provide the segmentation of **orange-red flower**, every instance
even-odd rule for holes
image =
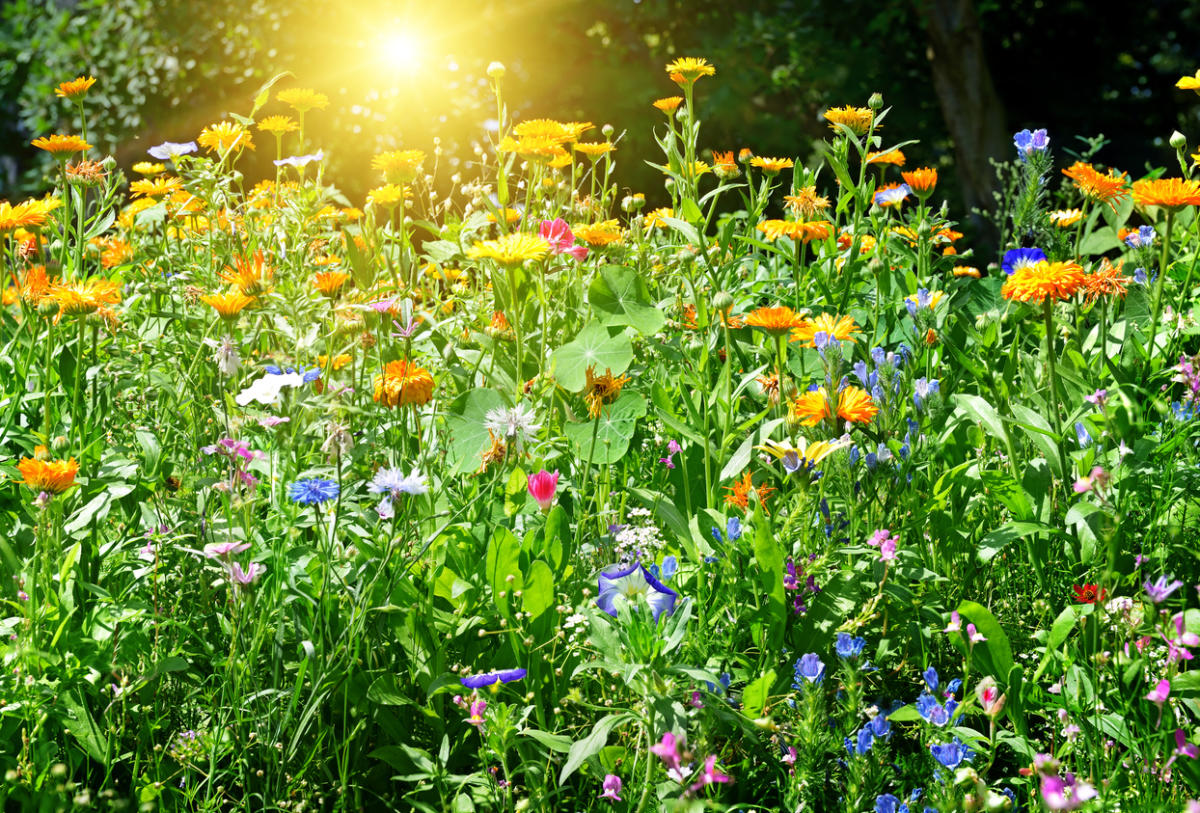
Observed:
[[[799,394],[790,404],[790,416],[792,420],[806,426],[814,426],[834,414],[843,421],[850,423],[870,423],[878,413],[878,408],[867,391],[853,386],[846,386],[838,394],[836,408],[831,412],[831,404],[825,389],[820,388]]]
[[[23,484],[36,491],[52,494],[61,494],[73,485],[79,466],[74,458],[67,460],[43,460],[36,458],[22,458],[18,464],[18,469],[23,477]]]
[[[914,170],[902,172],[902,177],[914,194],[923,198],[933,192],[937,182],[937,168],[919,168]]]
[[[221,318],[232,321],[237,318],[241,311],[254,303],[255,299],[236,290],[229,292],[208,295],[200,297],[200,301],[214,308]]]
[[[1157,206],[1176,211],[1190,205],[1200,205],[1200,182],[1175,178],[1143,180],[1133,183],[1133,195],[1135,203],[1140,207]]]
[[[773,336],[781,336],[805,324],[806,320],[787,306],[779,306],[777,307],[761,307],[746,315],[744,323],[748,326],[758,328]]]
[[[1053,262],[1042,261],[1030,266],[1019,268],[1006,280],[1001,289],[1001,296],[1011,300],[1040,304],[1048,298],[1058,300],[1071,298],[1084,284],[1085,276],[1083,270],[1079,264],[1073,261]]]
[[[431,401],[434,382],[428,370],[404,359],[387,363],[383,373],[375,376],[373,400],[389,407],[404,406],[409,404],[420,405]]]
[[[749,511],[749,498],[752,493],[756,496],[764,514],[768,514],[766,504],[770,495],[777,490],[772,487],[761,485],[754,487],[752,480],[752,476],[749,471],[745,471],[740,479],[735,481],[734,485],[723,487],[732,492],[724,497],[727,505],[739,507],[744,511]]]
[[[247,297],[255,297],[270,290],[270,286],[274,277],[274,269],[267,264],[264,252],[260,249],[251,257],[234,256],[234,267],[226,266],[221,274],[221,279],[225,282],[235,286]]]
[[[586,381],[582,396],[588,405],[590,418],[596,419],[600,417],[604,405],[612,404],[619,398],[622,388],[630,380],[626,375],[614,376],[609,368],[601,375],[595,375],[595,365],[589,365],[585,371]]]
[[[1101,263],[1100,267],[1084,278],[1083,286],[1086,291],[1086,297],[1089,303],[1102,296],[1112,296],[1123,297],[1127,292],[1126,285],[1132,280],[1122,274],[1123,260],[1114,265],[1105,257]]]
[[[1111,171],[1107,174],[1100,173],[1090,164],[1077,161],[1070,167],[1061,171],[1071,179],[1084,197],[1094,201],[1107,203],[1115,212],[1116,205],[1128,195],[1126,185],[1128,178],[1126,173]]]
[[[351,278],[348,274],[336,271],[318,272],[314,277],[314,285],[321,294],[334,299]]]
[[[653,104],[654,107],[668,115],[674,113],[683,102],[683,97],[673,96],[656,100]]]
[[[792,221],[772,219],[761,222],[757,228],[762,231],[768,240],[773,241],[785,236],[797,242],[809,243],[814,240],[824,240],[829,236],[832,224],[828,221]]]
[[[827,197],[817,194],[816,186],[806,186],[796,190],[794,195],[785,195],[785,207],[805,218],[810,218],[818,213],[823,212],[831,206],[830,201]]]

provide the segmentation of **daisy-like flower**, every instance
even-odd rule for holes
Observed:
[[[790,413],[792,420],[806,426],[814,426],[835,414],[839,418],[849,423],[870,423],[878,413],[878,408],[867,391],[853,386],[847,386],[838,393],[836,410],[831,412],[831,404],[824,387],[799,394],[790,404]]]
[[[328,271],[315,274],[312,283],[320,293],[332,299],[337,297],[350,279],[350,275],[339,271]]]
[[[774,241],[783,236],[798,242],[808,243],[814,240],[823,240],[829,237],[832,226],[829,221],[793,221],[772,219],[764,221],[758,224],[757,229],[762,231],[768,240]]]
[[[512,408],[499,407],[488,411],[485,416],[484,428],[496,434],[519,451],[523,448],[524,441],[540,428],[541,424],[536,422],[534,412],[522,403]]]
[[[36,456],[32,458],[22,458],[17,465],[23,479],[23,484],[38,492],[54,495],[63,493],[73,485],[79,466],[74,458],[67,460],[43,460]],[[35,454],[45,454],[45,447],[39,447]]]
[[[1084,278],[1083,286],[1086,291],[1087,302],[1091,302],[1102,296],[1124,297],[1127,292],[1127,286],[1133,279],[1122,275],[1123,260],[1114,265],[1107,258],[1103,258],[1100,267]]]
[[[282,115],[272,115],[265,118],[258,122],[257,126],[260,131],[269,133],[278,137],[290,132],[294,132],[299,130],[299,126],[297,122],[288,116]]]
[[[334,481],[322,478],[309,478],[295,481],[289,486],[289,497],[293,502],[304,505],[318,505],[336,499],[340,492],[340,485]]]
[[[94,85],[97,80],[93,77],[87,76],[80,76],[73,80],[61,83],[58,86],[55,90],[55,95],[60,98],[64,98],[73,99],[85,95],[90,88]]]
[[[200,298],[201,302],[213,308],[221,318],[230,321],[235,320],[245,308],[254,303],[254,298],[237,291],[232,291],[202,296]]]
[[[608,367],[603,375],[596,375],[594,365],[589,365],[585,372],[586,381],[582,396],[588,405],[590,418],[596,419],[600,417],[604,406],[614,403],[619,397],[623,387],[630,379],[624,375],[614,376]]]
[[[750,161],[750,165],[761,169],[767,174],[774,175],[785,169],[794,167],[794,163],[793,159],[787,158],[781,158],[754,156]]]
[[[367,204],[382,206],[386,208],[392,208],[404,200],[411,199],[411,193],[409,188],[390,183],[368,191]]]
[[[238,123],[230,121],[222,121],[205,127],[197,138],[198,144],[213,153],[223,155],[235,150],[239,151],[243,149],[255,150],[251,135],[247,129]]]
[[[72,316],[85,315],[121,301],[121,286],[119,282],[98,277],[92,277],[87,279],[57,284],[50,289],[49,296],[59,304],[59,316]]]
[[[234,266],[226,266],[221,274],[221,280],[235,287],[245,296],[254,297],[269,291],[274,278],[274,268],[266,263],[266,256],[260,248],[250,257],[234,256]]]
[[[745,318],[745,324],[750,327],[757,328],[772,336],[781,336],[789,333],[803,326],[807,320],[785,305],[775,307],[761,307],[747,314]]]
[[[648,213],[643,219],[643,226],[647,229],[651,229],[665,227],[667,224],[664,218],[674,218],[674,213],[672,208],[668,207],[661,207]]]
[[[683,97],[677,96],[673,96],[656,100],[652,103],[654,107],[669,116],[674,113],[683,102]]]
[[[428,479],[415,468],[406,475],[400,467],[380,468],[369,485],[368,490],[372,493],[384,495],[389,499],[395,501],[406,495],[418,496],[428,493]]]
[[[847,127],[856,135],[864,135],[870,127],[873,119],[873,112],[868,108],[846,106],[839,108],[831,108],[824,113],[824,117],[829,123],[830,128],[836,133],[840,133],[839,125]]]
[[[1185,90],[1191,90],[1200,95],[1200,70],[1197,70],[1196,74],[1192,76],[1185,76],[1180,78],[1177,82],[1175,86],[1180,89]]]
[[[412,149],[410,150],[398,150],[388,151],[374,156],[371,163],[372,169],[381,172],[387,180],[397,179],[401,182],[407,182],[412,180],[420,173],[426,154],[420,150]]]
[[[705,58],[684,57],[673,60],[665,66],[666,73],[670,76],[682,76],[682,81],[676,80],[678,84],[692,83],[702,77],[710,77],[715,75],[716,71],[715,67],[709,64]]]
[[[1172,211],[1178,211],[1189,205],[1200,205],[1200,182],[1175,178],[1142,180],[1133,183],[1133,197],[1136,205],[1140,207],[1157,206]]]
[[[615,151],[616,147],[610,142],[578,142],[573,145],[573,150],[594,159],[609,153]]]
[[[745,511],[749,511],[749,499],[751,494],[755,495],[764,513],[768,513],[766,504],[770,496],[776,489],[763,485],[753,486],[751,471],[745,471],[740,479],[735,481],[733,486],[723,487],[731,493],[725,496],[725,504],[737,507]]]
[[[877,189],[873,199],[875,204],[883,207],[898,206],[907,198],[911,191],[908,185],[904,183],[886,185]]]
[[[811,218],[818,214],[826,211],[831,205],[830,200],[826,197],[818,194],[815,185],[798,188],[792,195],[784,195],[785,207],[804,218]]]
[[[865,160],[868,165],[889,165],[902,166],[906,163],[906,158],[903,152],[897,148],[892,149],[880,152],[876,151],[868,152]]]
[[[1061,228],[1067,228],[1079,222],[1082,218],[1082,210],[1077,208],[1072,209],[1051,211],[1048,216],[1052,223]]]
[[[164,164],[144,161],[140,161],[133,164],[131,168],[133,172],[146,177],[152,177],[164,172],[166,168]]]
[[[61,200],[57,198],[47,198],[43,199],[30,199],[14,206],[5,201],[0,203],[0,234],[19,229],[35,229],[40,228],[46,224],[50,213],[61,205]]]
[[[927,197],[933,192],[937,182],[937,169],[925,167],[901,173],[904,181],[912,192],[919,198],[923,199]]]
[[[422,405],[431,401],[434,382],[428,370],[409,361],[397,360],[387,364],[383,373],[375,376],[373,400],[389,407],[404,406],[411,404]]]
[[[53,134],[35,139],[31,142],[32,146],[50,153],[60,160],[65,160],[69,156],[79,152],[85,152],[93,147],[78,136],[72,135]]]
[[[573,229],[575,237],[581,241],[593,247],[603,247],[618,242],[622,239],[622,232],[618,220],[613,219],[594,224],[574,224]]]
[[[1018,269],[1004,282],[1000,293],[1003,297],[1012,300],[1040,304],[1048,298],[1061,300],[1071,298],[1085,283],[1085,275],[1078,263],[1071,261],[1050,263],[1043,261],[1029,267]]]
[[[851,335],[860,330],[852,316],[838,316],[831,314],[823,313],[813,319],[808,319],[791,331],[790,341],[803,343],[804,347],[815,347],[814,338],[817,333],[824,332],[829,338],[841,341],[855,341]]]
[[[548,119],[529,119],[514,125],[513,134],[520,138],[547,139],[556,141],[560,144],[576,141],[583,133],[592,128],[591,123],[582,122],[566,123]]]
[[[811,472],[821,461],[833,453],[851,445],[851,440],[847,437],[834,441],[819,441],[811,442],[801,435],[798,447],[769,440],[763,445],[756,447],[768,453],[781,462],[787,474]]]
[[[504,266],[513,266],[522,264],[527,261],[543,259],[550,250],[550,245],[544,238],[524,233],[511,233],[494,240],[479,241],[466,253],[470,259],[490,259]]]
[[[905,304],[911,315],[915,316],[917,310],[926,309],[934,309],[944,299],[944,292],[939,290],[932,292],[924,288],[919,288],[917,293],[909,296],[905,298]]]
[[[180,178],[170,175],[159,175],[156,177],[139,179],[134,181],[130,184],[130,190],[134,195],[157,199],[165,197],[183,189],[183,183]]]
[[[97,186],[109,175],[102,162],[93,160],[82,160],[72,164],[68,163],[64,166],[67,182],[85,186]]]
[[[305,88],[292,88],[279,92],[276,96],[277,100],[291,107],[301,114],[313,109],[323,110],[329,103],[328,97],[311,89]]]
[[[1061,171],[1072,180],[1082,195],[1090,200],[1107,203],[1115,212],[1116,206],[1129,194],[1126,185],[1129,176],[1122,172],[1111,171],[1107,174],[1100,173],[1091,164],[1077,161],[1070,167]]]

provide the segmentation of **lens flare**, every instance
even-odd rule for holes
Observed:
[[[412,32],[406,31],[393,31],[380,38],[378,48],[381,59],[388,67],[397,72],[407,74],[415,73],[420,66],[423,56],[422,40]]]

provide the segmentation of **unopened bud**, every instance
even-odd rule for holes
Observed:
[[[494,80],[498,81],[504,77],[506,73],[506,69],[503,63],[497,61],[493,61],[488,66],[486,70],[487,75]]]
[[[1171,147],[1177,150],[1182,150],[1186,148],[1187,144],[1186,136],[1177,130],[1172,132],[1169,141]]]
[[[868,98],[868,107],[873,110],[880,110],[883,106],[883,97],[879,92],[875,92]]]

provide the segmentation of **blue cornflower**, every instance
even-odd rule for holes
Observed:
[[[340,487],[337,482],[321,478],[310,478],[294,481],[289,488],[289,495],[292,501],[304,505],[318,505],[337,498],[340,492]]]
[[[820,685],[823,680],[825,673],[825,666],[816,653],[809,653],[796,660],[794,667],[794,687],[802,688],[801,680]]]
[[[971,761],[971,750],[957,738],[949,743],[942,745],[937,744],[930,746],[931,753],[938,762],[945,767],[952,770],[965,761]]]
[[[838,657],[845,659],[856,658],[860,656],[865,646],[865,639],[861,637],[854,637],[845,632],[837,633],[835,641],[835,650]]]
[[[1046,129],[1041,128],[1033,131],[1024,129],[1014,134],[1013,141],[1021,160],[1025,161],[1031,154],[1044,152],[1048,149],[1050,140]]]
[[[1035,265],[1039,262],[1047,261],[1047,256],[1040,248],[1018,248],[1007,251],[1003,256],[1002,267],[1006,275],[1011,275],[1017,270]]]

